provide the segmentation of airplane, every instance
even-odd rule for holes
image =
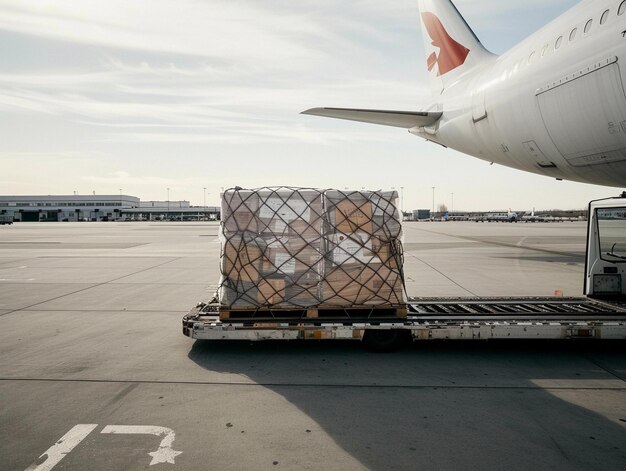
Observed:
[[[400,111],[336,108],[312,108],[301,113],[404,128],[411,134],[486,161],[554,178],[617,187],[626,187],[626,98],[622,76],[626,76],[626,0],[584,0],[500,56],[487,52],[451,0],[418,0],[430,80],[432,103],[421,111]]]
[[[535,210],[533,207],[533,210],[529,213],[531,214],[525,214],[520,218],[524,222],[544,222],[545,218],[544,216],[537,215],[535,214]]]
[[[508,212],[503,212],[487,213],[483,216],[477,219],[477,222],[518,222],[518,216],[516,212],[512,212],[509,208]]]

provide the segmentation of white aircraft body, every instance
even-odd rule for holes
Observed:
[[[418,0],[431,82],[432,103],[422,111],[393,111],[333,108],[313,108],[302,113],[405,128],[414,135],[487,161],[559,179],[626,188],[626,96],[622,77],[626,75],[626,0],[584,0],[504,54],[497,57],[485,49],[450,0]]]
[[[498,212],[486,213],[484,216],[477,219],[478,222],[517,222],[518,218],[517,213],[513,212],[509,208],[509,212]]]
[[[524,214],[521,219],[522,221],[527,222],[544,222],[545,218],[545,216],[537,215],[535,214],[535,210],[533,207],[533,210],[529,213],[531,214]]]

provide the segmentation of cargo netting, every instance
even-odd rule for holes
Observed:
[[[220,284],[218,295],[220,306],[233,309],[388,306],[403,306],[406,302],[403,268],[402,232],[397,191],[348,191],[282,187],[268,187],[257,189],[243,189],[238,187],[224,191],[222,201]]]

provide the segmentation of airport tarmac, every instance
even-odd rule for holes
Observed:
[[[0,470],[271,469],[401,469],[624,469],[626,461],[626,352],[622,344],[544,342],[454,343],[417,344],[406,350],[390,354],[369,353],[353,342],[305,343],[218,343],[194,341],[181,334],[181,317],[198,301],[207,299],[218,278],[219,247],[216,223],[26,223],[0,227]],[[582,295],[586,224],[426,223],[405,223],[406,285],[411,296],[481,296]]]

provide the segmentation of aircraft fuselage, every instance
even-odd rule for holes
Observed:
[[[626,13],[618,15],[619,2],[612,0],[596,0],[582,2],[501,56],[493,56],[492,62],[468,69],[445,89],[431,109],[443,111],[442,118],[432,126],[413,128],[412,133],[487,161],[556,178],[615,186],[626,186],[626,97],[622,80],[626,73]]]

